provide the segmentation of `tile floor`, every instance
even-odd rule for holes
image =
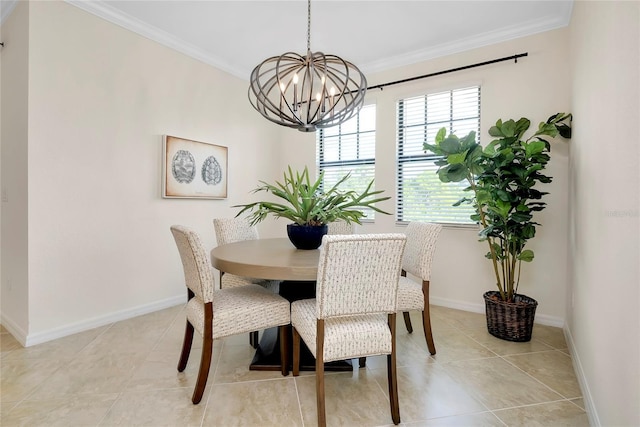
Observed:
[[[248,371],[248,366],[253,354],[246,334],[215,343],[212,369],[203,400],[198,406],[190,402],[201,348],[196,336],[190,362],[184,373],[178,373],[176,367],[184,326],[184,309],[178,306],[24,349],[5,329],[1,329],[0,426],[261,426],[316,426],[314,375],[307,372],[296,378],[275,372]],[[410,426],[588,426],[588,420],[561,329],[537,325],[530,343],[512,343],[495,339],[486,332],[484,315],[433,306],[432,317],[437,356],[428,356],[418,313],[412,314],[415,332],[408,335],[400,316],[398,320],[398,360],[401,424]],[[383,356],[368,359],[366,368],[348,372],[326,374],[327,417],[329,426],[392,426],[387,395],[386,360]]]

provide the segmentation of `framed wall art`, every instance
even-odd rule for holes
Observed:
[[[163,143],[164,151],[163,159],[162,198],[223,199],[227,197],[227,188],[228,148],[223,146],[165,135]]]

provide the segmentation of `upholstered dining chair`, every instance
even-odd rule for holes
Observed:
[[[407,241],[402,264],[402,276],[399,281],[398,302],[398,311],[402,312],[407,330],[412,333],[413,329],[409,315],[409,311],[420,310],[422,315],[424,335],[430,354],[435,355],[436,351],[432,333],[429,304],[429,288],[432,262],[434,255],[438,238],[442,228],[441,224],[418,222],[410,222],[405,231]],[[407,272],[422,281],[421,284],[407,277]]]
[[[387,362],[389,394],[392,420],[397,425],[400,421],[396,369],[396,345],[395,340],[396,304],[402,257],[407,236],[400,233],[390,234],[325,235],[320,250],[315,298],[296,301],[291,304],[291,320],[293,328],[293,375],[299,375],[300,353],[300,339],[304,340],[316,360],[316,385],[318,426],[326,426],[324,382],[324,362],[387,354]]]
[[[259,234],[257,228],[251,225],[247,219],[243,218],[215,218],[213,221],[217,244],[219,246],[225,244],[248,240],[255,240],[259,238]],[[247,285],[248,284],[256,284],[264,287],[276,293],[277,293],[280,281],[246,277],[220,272],[219,281],[221,289]],[[252,331],[250,334],[250,343],[252,347],[257,348],[259,340],[259,331]]]
[[[179,251],[183,267],[188,298],[186,309],[187,319],[183,345],[177,369],[180,373],[186,368],[192,345],[194,329],[202,336],[203,346],[198,376],[191,402],[195,404],[200,402],[207,382],[213,350],[213,341],[229,336],[279,326],[282,375],[288,375],[287,341],[286,336],[290,319],[290,303],[284,298],[260,286],[252,284],[233,288],[215,290],[214,281],[209,259],[197,233],[183,226],[175,225],[170,228]]]

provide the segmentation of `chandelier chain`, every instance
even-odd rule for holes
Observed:
[[[310,37],[311,13],[311,0],[308,0],[308,12],[307,31],[307,52],[310,52]]]

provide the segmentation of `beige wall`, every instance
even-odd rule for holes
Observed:
[[[640,275],[639,271],[640,259],[640,149],[640,2],[615,2],[579,2],[575,4],[571,27],[571,50],[572,84],[575,140],[570,147],[570,233],[569,237],[570,281],[567,315],[567,334],[574,349],[574,364],[577,368],[593,425],[610,426],[640,426]]]
[[[27,171],[28,157],[28,63],[29,47],[28,43],[30,24],[28,17],[30,5],[26,2],[19,2],[7,20],[2,24],[1,33],[2,40],[5,44],[1,51],[2,61],[2,72],[0,84],[2,88],[1,107],[1,134],[2,155],[1,174],[2,192],[8,201],[2,201],[2,232],[1,299],[2,324],[24,338],[28,332],[29,309],[28,304],[29,291],[28,286],[28,207],[27,194],[28,176]]]

